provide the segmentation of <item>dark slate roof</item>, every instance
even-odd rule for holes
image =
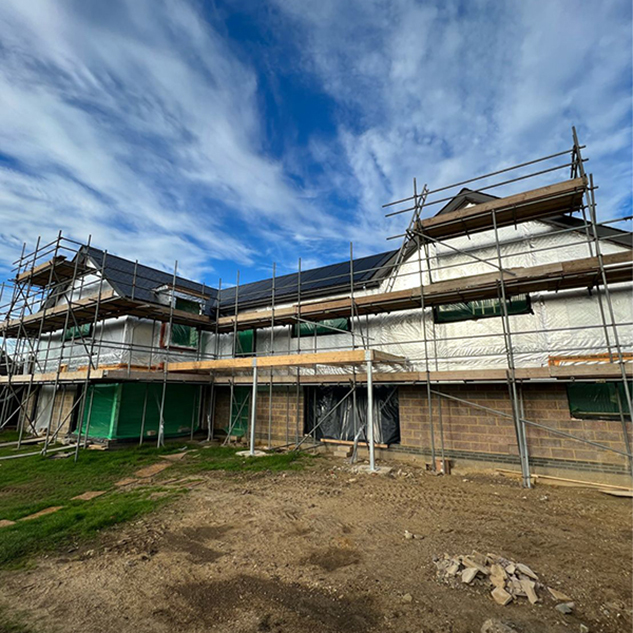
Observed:
[[[350,286],[350,260],[304,271],[300,274],[300,294],[302,300],[332,294],[349,292]],[[273,282],[272,278],[227,289],[222,289],[220,299],[221,311],[226,314],[234,311],[236,292],[240,309],[270,304],[272,297]],[[397,249],[353,260],[353,275],[355,288],[376,286],[390,270],[388,266],[397,254]],[[284,299],[295,300],[298,296],[299,273],[293,273],[274,278],[275,303]]]
[[[139,264],[135,266],[134,262],[108,253],[105,260],[105,278],[119,295],[150,303],[158,303],[157,289],[172,285],[174,274]],[[305,299],[325,296],[339,292],[348,292],[350,285],[350,260],[301,272],[301,299]],[[389,251],[353,260],[354,278],[354,288],[374,287],[390,270],[386,265],[395,258],[397,251]],[[237,291],[239,310],[271,304],[273,278],[241,285]],[[218,289],[176,276],[176,288],[203,294],[207,297],[203,313],[213,316],[217,307]],[[275,301],[294,300],[298,295],[298,272],[275,278]],[[221,308],[223,315],[234,311],[236,287],[221,290]],[[83,247],[83,251],[99,269],[103,264],[104,251],[91,247]]]
[[[158,289],[165,286],[171,287],[174,280],[173,273],[166,272],[140,264],[136,265],[132,261],[107,253],[105,260],[105,278],[118,294],[124,297],[150,303],[158,303]],[[203,295],[207,298],[203,312],[210,315],[216,306],[217,290],[208,286],[177,276],[176,281],[176,289],[190,290],[195,293]],[[91,247],[83,247],[82,251],[91,259],[98,268],[103,266],[104,251]]]

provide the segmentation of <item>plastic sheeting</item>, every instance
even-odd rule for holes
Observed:
[[[362,346],[362,336],[368,337],[369,347],[408,358],[411,370],[422,371],[426,369],[424,340],[426,336],[430,370],[501,369],[507,367],[508,360],[501,317],[434,324],[432,309],[427,309],[423,317],[419,309],[363,317],[355,320],[355,345]],[[516,367],[547,366],[551,356],[584,356],[604,353],[607,348],[597,292],[604,292],[578,289],[556,292],[535,292],[530,294],[532,313],[510,315],[513,357]],[[500,229],[501,250],[505,267],[524,267],[588,257],[590,253],[585,236],[575,232],[552,234],[557,229],[539,221]],[[352,333],[292,338],[288,327],[275,327],[272,345],[270,328],[257,330],[256,353],[260,355],[345,349],[352,348]],[[492,272],[495,268],[440,244],[430,247],[432,266],[443,266],[441,270],[432,272],[433,282]],[[622,352],[633,352],[633,303],[631,299],[632,284],[612,284],[610,291]],[[420,262],[415,251],[399,269],[393,291],[420,286],[420,266],[424,282],[429,283],[425,257]],[[495,264],[496,248],[493,237],[489,232],[452,240],[451,245],[466,249],[480,258],[489,258]],[[230,355],[232,335],[222,335],[220,348],[223,355]],[[625,251],[624,247],[603,241],[601,247],[604,254]],[[349,373],[347,368],[319,367],[318,374]],[[387,285],[386,280],[382,287],[365,294],[385,292]],[[399,371],[399,368],[383,367],[381,371]]]
[[[354,397],[346,387],[308,388],[306,400],[305,433],[311,433],[315,429],[317,439],[325,438],[348,441],[353,441],[357,438],[362,441],[367,441],[366,425],[367,421],[367,390],[363,388],[356,388],[356,416],[354,416]],[[390,444],[399,443],[400,437],[398,395],[397,387],[376,386],[374,390],[374,413],[373,417],[374,439],[377,443]]]
[[[410,370],[425,371],[428,352],[430,370],[505,369],[508,361],[501,317],[447,323],[434,323],[432,310],[427,309],[424,315],[417,309],[369,316],[354,320],[355,332],[318,334],[293,338],[290,326],[276,326],[271,337],[271,328],[258,329],[254,336],[254,354],[261,355],[351,349],[365,346],[404,357],[410,361]],[[519,367],[547,366],[551,356],[584,356],[604,353],[607,349],[597,293],[579,289],[557,292],[537,292],[529,294],[533,313],[511,315],[510,320],[514,364]],[[99,365],[129,364],[135,367],[156,366],[163,362],[179,362],[198,358],[231,357],[234,349],[232,334],[221,334],[217,343],[213,332],[201,333],[200,350],[168,349],[162,346],[169,334],[167,325],[132,317],[111,320],[96,328],[94,333]],[[500,229],[501,250],[505,267],[528,267],[546,263],[584,258],[590,255],[586,239],[580,232],[552,233],[557,229],[542,222],[528,222],[518,226]],[[432,281],[437,281],[493,272],[493,267],[439,244],[429,246],[432,266],[442,266],[442,270],[432,271]],[[70,370],[87,365],[88,357],[81,340],[65,343],[62,355],[60,334],[44,337],[38,356],[47,371],[55,371],[60,362]],[[631,299],[631,284],[619,284],[609,287],[623,353],[633,351],[633,303]],[[424,283],[430,282],[425,259],[414,252],[399,268],[393,290],[419,287],[421,266]],[[491,231],[451,240],[451,245],[471,252],[478,257],[496,259],[496,246]],[[603,241],[601,248],[604,254],[624,251],[624,247]],[[316,373],[349,373],[351,369],[320,366]],[[380,288],[356,294],[372,294],[385,291],[388,283],[386,279]],[[47,359],[46,340],[51,340],[51,349]],[[400,371],[385,366],[381,371]],[[300,373],[314,373],[305,369]]]

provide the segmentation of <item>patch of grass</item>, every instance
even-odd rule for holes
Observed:
[[[3,528],[0,533],[0,567],[9,568],[22,567],[28,557],[48,551],[58,549],[90,539],[104,529],[119,523],[134,519],[153,510],[174,498],[179,493],[175,489],[159,499],[151,499],[150,495],[157,490],[153,486],[128,492],[118,492],[100,497],[88,502],[73,502],[55,513]]]
[[[62,459],[38,455],[0,461],[0,518],[19,522],[0,529],[0,567],[22,566],[29,557],[92,538],[102,530],[118,523],[128,521],[153,510],[171,500],[181,491],[172,488],[164,490],[165,496],[150,498],[151,493],[160,490],[160,479],[217,470],[240,472],[296,470],[302,468],[306,460],[296,453],[274,454],[258,458],[237,457],[235,447],[214,447],[202,449],[197,445],[190,445],[191,453],[184,461],[174,462],[169,469],[157,477],[156,486],[149,486],[127,492],[116,489],[114,485],[118,480],[131,476],[139,469],[157,462],[162,455],[175,452],[184,446],[180,440],[160,449],[149,445],[141,447],[134,445],[110,451],[80,451],[79,459],[75,464],[73,456]],[[19,521],[21,518],[52,506],[65,506],[57,512],[28,521]],[[72,498],[90,490],[105,490],[107,494],[88,501],[73,501]],[[5,447],[0,454],[15,454],[15,447]],[[0,442],[9,441],[6,433],[0,433]],[[37,450],[30,446],[27,451]]]
[[[13,460],[0,461],[0,518],[15,520],[50,506],[67,504],[71,498],[88,490],[111,490],[115,482],[131,475],[140,468],[156,462],[160,456],[171,450],[135,446],[113,451],[80,451],[78,462],[74,462],[73,456],[61,459],[38,456],[25,457]]]
[[[0,443],[10,442],[17,441],[19,437],[19,432],[16,430],[8,429],[0,432]]]
[[[281,453],[275,453],[260,457],[246,457],[238,456],[236,448],[213,446],[208,448],[201,449],[196,453],[196,457],[190,456],[185,461],[178,464],[178,472],[189,474],[207,471],[221,470],[235,472],[258,472],[265,471],[276,472],[288,470],[301,470],[305,464],[305,455],[293,452]]]

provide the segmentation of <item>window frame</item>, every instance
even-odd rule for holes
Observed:
[[[255,356],[256,352],[257,330],[253,328],[249,329],[243,330],[238,330],[236,333],[236,337],[234,340],[234,358],[246,358]],[[240,343],[240,338],[244,338],[247,333],[252,333],[252,349],[249,351],[238,351],[238,346],[242,347]]]
[[[498,318],[503,316],[503,310],[501,300],[497,298],[492,298],[474,301],[454,303],[433,307],[433,322],[440,325],[445,324],[458,323],[468,321],[476,321],[481,319]],[[506,304],[508,311],[508,316],[514,316],[526,314],[533,314],[532,302],[529,294],[506,298]],[[482,304],[485,302],[490,302],[492,308],[498,312],[485,313],[460,316],[457,314],[460,309],[464,310],[469,307],[478,304]],[[442,308],[449,308],[454,307],[454,318],[448,317],[441,318]],[[444,309],[444,314],[450,314],[450,310]],[[482,305],[480,309],[485,310],[487,306]],[[513,310],[513,300],[516,307]],[[519,305],[525,301],[525,306]],[[466,306],[466,308],[460,308],[460,306]]]
[[[299,322],[291,325],[291,338],[314,338],[316,329],[316,336],[319,337],[340,334],[344,334],[340,330],[347,332],[351,332],[351,323],[349,317],[340,317],[333,319],[324,319],[314,323]],[[313,328],[312,332],[301,333],[301,328]],[[326,323],[331,324],[330,327],[322,324]],[[339,327],[344,324],[346,327]],[[332,329],[333,326],[338,329]],[[318,329],[323,328],[320,332]]]
[[[93,335],[93,323],[85,323],[78,326],[74,325],[68,326],[63,330],[62,339],[63,342],[74,342],[78,339],[91,338]],[[85,332],[82,331],[83,328],[87,328]]]
[[[620,412],[617,402],[617,393],[620,393],[620,403],[625,420],[631,420],[631,413],[627,409],[627,402],[624,392],[624,386],[622,382],[608,382],[574,382],[566,384],[566,393],[570,415],[573,419],[584,420],[620,420]],[[602,404],[609,402],[609,411],[606,407],[601,410],[580,410],[574,406],[573,399],[585,399],[586,402],[593,398],[596,409]],[[633,382],[629,382],[630,388],[633,389]],[[574,394],[574,390],[578,390],[578,394]]]
[[[166,347],[190,351],[197,351],[201,340],[201,332],[195,326],[176,324],[172,322],[168,328],[168,342],[163,346]],[[200,315],[202,311],[202,305],[197,301],[183,297],[174,296],[174,309],[195,314]],[[190,336],[190,340],[195,338],[195,344],[191,345],[173,341],[174,327],[183,328],[188,328]],[[183,309],[182,305],[183,301],[191,307],[195,306],[196,310],[191,310]],[[182,304],[179,306],[179,301]]]

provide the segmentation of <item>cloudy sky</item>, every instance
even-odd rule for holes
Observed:
[[[385,238],[401,230],[404,219],[385,220],[382,203],[411,194],[412,178],[435,187],[571,146],[571,124],[576,125],[598,185],[598,203],[603,219],[631,213],[632,147],[631,75],[632,21],[630,1],[514,0],[317,0],[229,1],[167,0],[1,0],[0,11],[0,276],[5,276],[23,241],[50,240],[60,231],[128,258],[167,268],[177,259],[181,272],[210,284],[233,283],[238,268],[244,281],[269,276],[273,260],[281,273],[295,269],[300,255],[304,268],[347,258],[351,240],[358,255],[394,248]]]

